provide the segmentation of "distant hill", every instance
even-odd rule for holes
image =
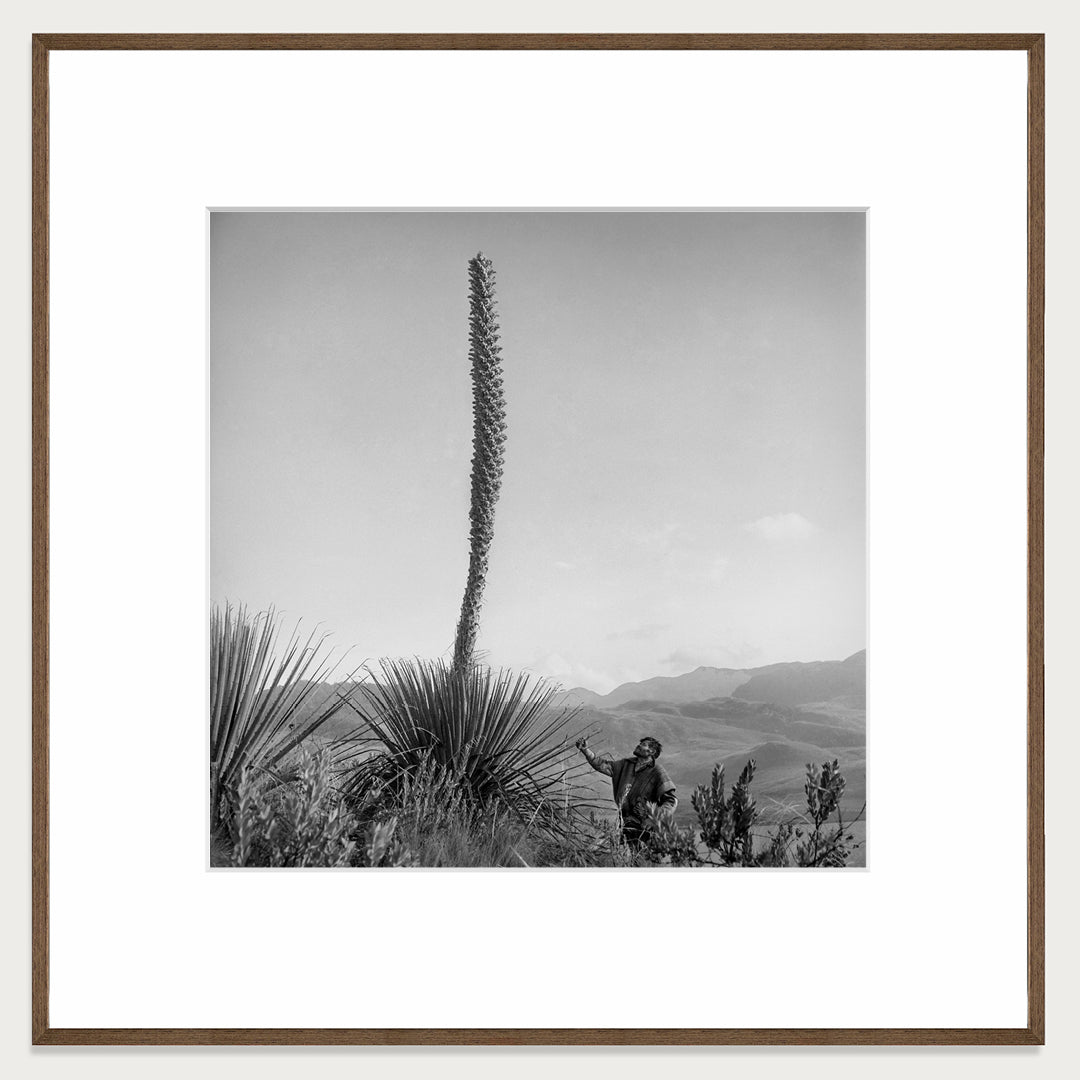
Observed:
[[[576,689],[568,692],[568,696],[580,696],[583,702],[602,708],[611,708],[633,700],[642,701],[687,702],[704,700],[709,698],[730,696],[735,688],[746,681],[750,673],[746,670],[706,667],[700,667],[693,671],[676,677],[656,677],[635,683],[625,683],[606,695],[596,695],[586,690]]]
[[[737,687],[746,682],[756,669],[734,669],[707,667],[700,667],[693,671],[676,677],[655,677],[639,682],[624,683],[604,696],[583,688],[576,688],[566,691],[567,701],[599,708],[611,708],[635,701],[690,702],[730,696]]]
[[[640,682],[625,683],[604,696],[583,688],[575,688],[566,692],[567,702],[603,709],[613,708],[635,702],[696,702],[729,697],[787,705],[795,705],[829,701],[835,698],[847,698],[854,707],[865,707],[865,649],[842,661],[792,662],[747,669],[701,667],[680,676],[651,678]]]
[[[866,652],[862,650],[842,661],[781,664],[754,672],[748,680],[735,689],[732,696],[749,701],[758,701],[791,706],[831,701],[837,699],[859,708],[865,708]]]

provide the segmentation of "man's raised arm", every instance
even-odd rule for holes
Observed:
[[[593,769],[608,776],[613,776],[613,763],[610,758],[602,757],[596,755],[589,749],[587,739],[583,737],[576,741],[575,745],[579,749]]]

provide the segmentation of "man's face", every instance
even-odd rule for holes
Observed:
[[[639,759],[651,758],[653,754],[652,746],[643,739],[639,743],[633,752],[635,757]]]

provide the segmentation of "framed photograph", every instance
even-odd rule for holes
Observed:
[[[1043,1040],[1043,36],[1038,35],[40,35],[34,38],[34,1043],[39,1044],[1041,1044]]]

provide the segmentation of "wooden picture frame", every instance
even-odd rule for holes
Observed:
[[[35,1045],[963,1045],[1041,1045],[1044,1041],[1044,805],[1043,572],[1044,38],[1040,34],[612,35],[453,34],[395,35],[315,34],[40,34],[33,38],[33,642],[33,859],[32,1038]],[[1027,1025],[1015,1028],[954,1028],[563,1029],[125,1028],[61,1028],[51,1026],[49,1010],[49,61],[51,53],[70,50],[863,50],[1008,50],[1026,53],[1028,76],[1027,125],[1027,405],[1028,547],[1027,592],[1028,693],[1026,781],[1027,835]]]

